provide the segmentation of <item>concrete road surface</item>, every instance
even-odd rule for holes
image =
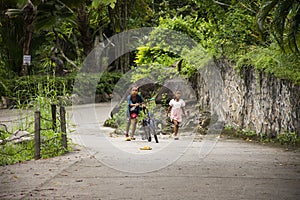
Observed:
[[[159,137],[159,143],[143,141],[138,135],[135,141],[126,142],[123,137],[109,134],[114,130],[102,126],[105,119],[109,116],[110,104],[99,104],[78,106],[68,109],[69,116],[72,122],[76,127],[75,131],[68,135],[76,143],[74,152],[58,157],[44,160],[30,161],[14,165],[0,167],[1,178],[0,183],[0,199],[164,199],[220,199],[224,200],[239,199],[300,199],[300,162],[299,151],[294,151],[246,142],[239,140],[223,138],[218,135],[206,135],[196,142],[191,134],[182,133],[180,140],[175,141],[171,138],[165,138]],[[152,146],[152,150],[147,151],[138,149],[146,145]],[[2,114],[0,119],[4,119],[6,115]]]

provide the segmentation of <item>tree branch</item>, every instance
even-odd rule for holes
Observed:
[[[61,48],[59,48],[61,54],[64,59],[73,66],[77,69],[77,65],[71,60],[66,56]]]
[[[231,5],[227,4],[217,1],[213,0],[214,3],[224,6],[228,6],[229,7]]]

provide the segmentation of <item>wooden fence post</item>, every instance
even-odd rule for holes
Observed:
[[[40,159],[41,155],[40,157],[40,111],[36,111],[35,114],[35,126],[34,143],[34,159]]]
[[[56,105],[55,104],[51,104],[52,119],[52,129],[55,133],[56,131]]]
[[[62,140],[62,144],[66,151],[67,151],[67,141],[66,126],[65,110],[65,107],[64,106],[60,106],[60,118],[61,124]]]

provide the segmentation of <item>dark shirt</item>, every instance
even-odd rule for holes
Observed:
[[[127,117],[131,117],[130,116],[131,113],[136,113],[138,115],[140,111],[141,107],[142,106],[138,106],[133,109],[130,108],[134,108],[130,106],[130,104],[134,104],[139,103],[139,104],[144,102],[143,97],[142,99],[141,95],[137,94],[136,99],[136,101],[134,102],[131,97],[131,96],[130,94],[127,98],[128,105],[127,103],[128,106],[127,111]]]

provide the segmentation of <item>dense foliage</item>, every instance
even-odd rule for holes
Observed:
[[[299,1],[265,1],[261,0],[253,1],[240,1],[232,0],[214,1],[208,0],[200,1],[188,0],[182,1],[168,0],[159,0],[155,1],[145,0],[134,1],[130,0],[123,1],[119,0],[95,0],[91,1],[49,0],[45,1],[37,0],[30,1],[22,0],[14,1],[6,0],[1,3],[0,38],[0,74],[1,78],[0,85],[1,89],[8,86],[4,79],[16,79],[20,75],[37,75],[54,74],[59,77],[71,73],[76,73],[85,57],[94,47],[108,37],[128,29],[149,26],[157,26],[181,32],[186,34],[202,46],[210,56],[221,57],[226,57],[234,61],[239,62],[239,66],[250,64],[254,65],[260,69],[267,69],[267,71],[279,71],[279,78],[286,78],[298,80],[299,70],[299,59],[293,59],[287,64],[294,66],[286,69],[290,75],[294,70],[297,75],[282,77],[283,72],[278,65],[287,66],[284,59],[279,59],[279,65],[270,64],[269,54],[284,58],[287,55],[293,54],[292,57],[298,58],[299,28],[299,18],[300,8]],[[130,70],[132,66],[146,61],[153,62],[153,56],[158,63],[168,66],[178,57],[168,51],[163,52],[163,46],[156,45],[153,49],[148,49],[150,56],[145,52],[138,52],[138,59],[134,53],[129,53],[121,57],[112,64],[110,70],[124,72]],[[23,54],[30,54],[32,58],[32,65],[28,66],[22,65]],[[253,58],[253,54],[261,54],[262,58],[259,63]],[[190,61],[185,57],[186,64]],[[144,47],[139,51],[145,51]]]
[[[107,72],[100,79],[96,90],[96,94],[110,96],[114,90],[114,86],[122,75],[130,70],[135,70],[131,79],[132,83],[141,78],[157,76],[159,81],[164,79],[158,75],[165,73],[165,69],[182,59],[181,69],[170,68],[166,75],[180,75],[188,78],[211,57],[216,59],[223,58],[229,59],[239,70],[248,65],[272,74],[278,78],[290,80],[296,84],[300,84],[300,56],[299,49],[300,37],[299,33],[300,15],[300,4],[298,0],[256,0],[252,1],[244,0],[150,0],[34,0],[3,0],[0,5],[0,96],[4,96],[20,107],[25,103],[30,105],[34,97],[49,95],[54,96],[69,96],[73,94],[73,84],[77,74],[84,60],[94,47],[100,44],[113,35],[128,30],[141,27],[160,27],[151,33],[148,43],[134,51],[121,56],[110,65]],[[186,35],[195,42],[197,48],[189,49],[185,40],[170,39],[164,30],[172,30]],[[31,55],[31,65],[23,65],[23,55]],[[165,45],[164,40],[173,40],[175,48],[170,49]],[[85,79],[87,86],[92,80]]]

